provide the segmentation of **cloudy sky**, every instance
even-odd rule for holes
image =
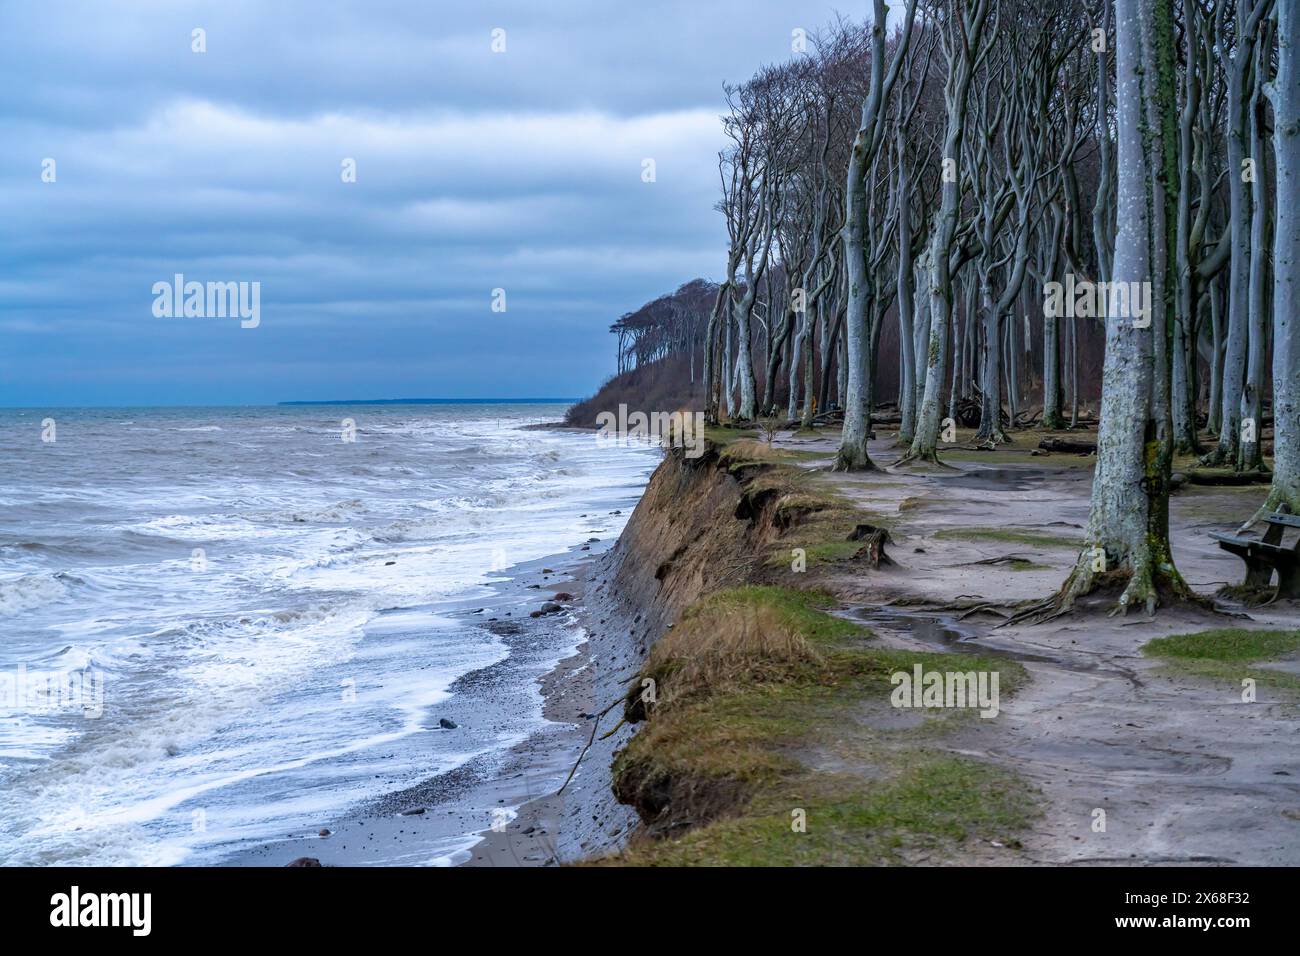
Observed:
[[[522,2],[225,0],[51,0],[0,7],[0,405],[260,403],[294,399],[416,397],[575,397],[591,393],[613,370],[613,338],[605,330],[620,314],[698,275],[716,278],[725,246],[716,200],[722,82],[747,78],[760,64],[788,58],[792,29],[822,27],[835,13],[861,17],[865,3],[809,0],[526,0]],[[191,281],[260,282],[260,326],[242,329],[237,318],[155,317],[153,285],[178,273]],[[506,312],[492,311],[493,289],[505,289]],[[642,182],[644,159],[654,159],[656,181]],[[193,53],[195,28],[202,28],[207,52]],[[504,30],[505,52],[492,52],[495,29]],[[347,159],[355,160],[356,182],[342,181]]]

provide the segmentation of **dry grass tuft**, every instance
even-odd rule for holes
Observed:
[[[774,462],[780,460],[783,456],[781,450],[763,441],[747,438],[740,438],[728,443],[721,455],[722,459],[728,463],[747,461],[767,461]]]
[[[795,664],[821,664],[822,657],[812,645],[790,625],[787,616],[775,607],[761,603],[733,605],[720,602],[702,608],[666,634],[653,646],[642,673],[654,676],[658,703],[661,707],[678,699],[706,695],[740,685],[781,678]]]

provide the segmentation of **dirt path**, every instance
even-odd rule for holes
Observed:
[[[977,648],[1018,658],[1033,678],[990,720],[973,721],[957,738],[956,749],[1008,765],[1042,790],[1045,814],[1025,838],[1021,860],[1046,864],[1113,863],[1300,864],[1300,703],[1295,692],[1259,685],[1255,703],[1244,703],[1239,685],[1176,674],[1139,651],[1151,637],[1225,626],[1292,628],[1300,626],[1300,604],[1285,601],[1237,618],[1182,610],[1121,618],[1088,611],[1041,626],[995,628],[999,617],[979,613],[959,622],[953,612],[925,611],[966,598],[1003,605],[1053,593],[1074,561],[1087,514],[1091,472],[1082,458],[1059,455],[1013,461],[1000,454],[991,462],[952,459],[960,470],[929,475],[900,472],[829,476],[845,495],[891,530],[896,567],[831,575],[831,584],[846,600],[845,612],[865,617],[885,644],[922,650]],[[1208,530],[1230,530],[1256,507],[1259,489],[1191,487],[1174,498],[1171,517],[1175,559],[1187,580],[1205,595],[1242,576],[1241,562],[1213,547]],[[833,454],[836,442],[830,437],[812,441],[787,438],[783,446]],[[876,462],[890,463],[898,456],[888,438],[871,449]],[[1276,665],[1295,672],[1295,660]]]

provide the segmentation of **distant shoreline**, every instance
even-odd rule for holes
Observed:
[[[276,406],[322,406],[345,405],[507,405],[530,404],[573,404],[581,400],[574,398],[487,398],[465,399],[431,398],[409,398],[403,399],[299,400],[277,402]]]

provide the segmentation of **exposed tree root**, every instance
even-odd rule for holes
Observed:
[[[1275,602],[1278,596],[1278,588],[1272,586],[1260,587],[1253,587],[1244,585],[1226,585],[1216,592],[1216,598],[1227,598],[1239,601],[1246,607],[1259,608],[1267,606]]]
[[[903,468],[910,470],[921,471],[931,469],[953,471],[961,470],[940,460],[936,451],[929,450],[920,452],[909,452],[891,465],[890,469]]]
[[[598,728],[602,719],[615,707],[625,703],[625,698],[621,697],[593,717],[591,734],[587,743],[579,754],[566,779],[555,795],[560,796],[573,778],[582,760],[595,741]],[[611,731],[604,736],[607,737],[622,726],[623,720]]]
[[[1047,600],[1030,604],[1015,613],[998,627],[1018,624],[1037,625],[1051,621],[1075,611],[1077,602],[1083,597],[1099,594],[1117,596],[1109,614],[1126,615],[1131,607],[1141,607],[1151,617],[1159,607],[1186,605],[1213,611],[1213,602],[1191,590],[1178,573],[1156,568],[1150,561],[1131,569],[1118,569],[1099,572],[1093,571],[1091,556],[1085,553],[1057,593]]]
[[[849,449],[842,445],[830,470],[837,472],[851,472],[874,471],[879,470],[864,450],[860,451]]]
[[[1207,453],[1200,458],[1198,463],[1204,467],[1225,467],[1235,462],[1235,451],[1231,452],[1219,442]]]
[[[1003,605],[990,602],[985,598],[971,595],[960,595],[951,601],[939,603],[934,603],[921,599],[899,599],[889,602],[886,606],[913,608],[929,613],[954,615],[958,621],[978,613],[986,613],[1005,618],[1012,613]]]
[[[1001,617],[1006,621],[1012,614],[1004,608],[995,604],[986,602],[969,608],[957,615],[957,620],[964,620],[978,613],[986,613]]]
[[[1283,488],[1279,488],[1274,484],[1264,502],[1253,516],[1240,527],[1242,531],[1273,513],[1279,513],[1300,514],[1300,495],[1288,496]]]
[[[1014,444],[1013,440],[1000,426],[986,432],[982,430],[975,435],[975,445],[980,448],[992,450],[1001,444]]]

